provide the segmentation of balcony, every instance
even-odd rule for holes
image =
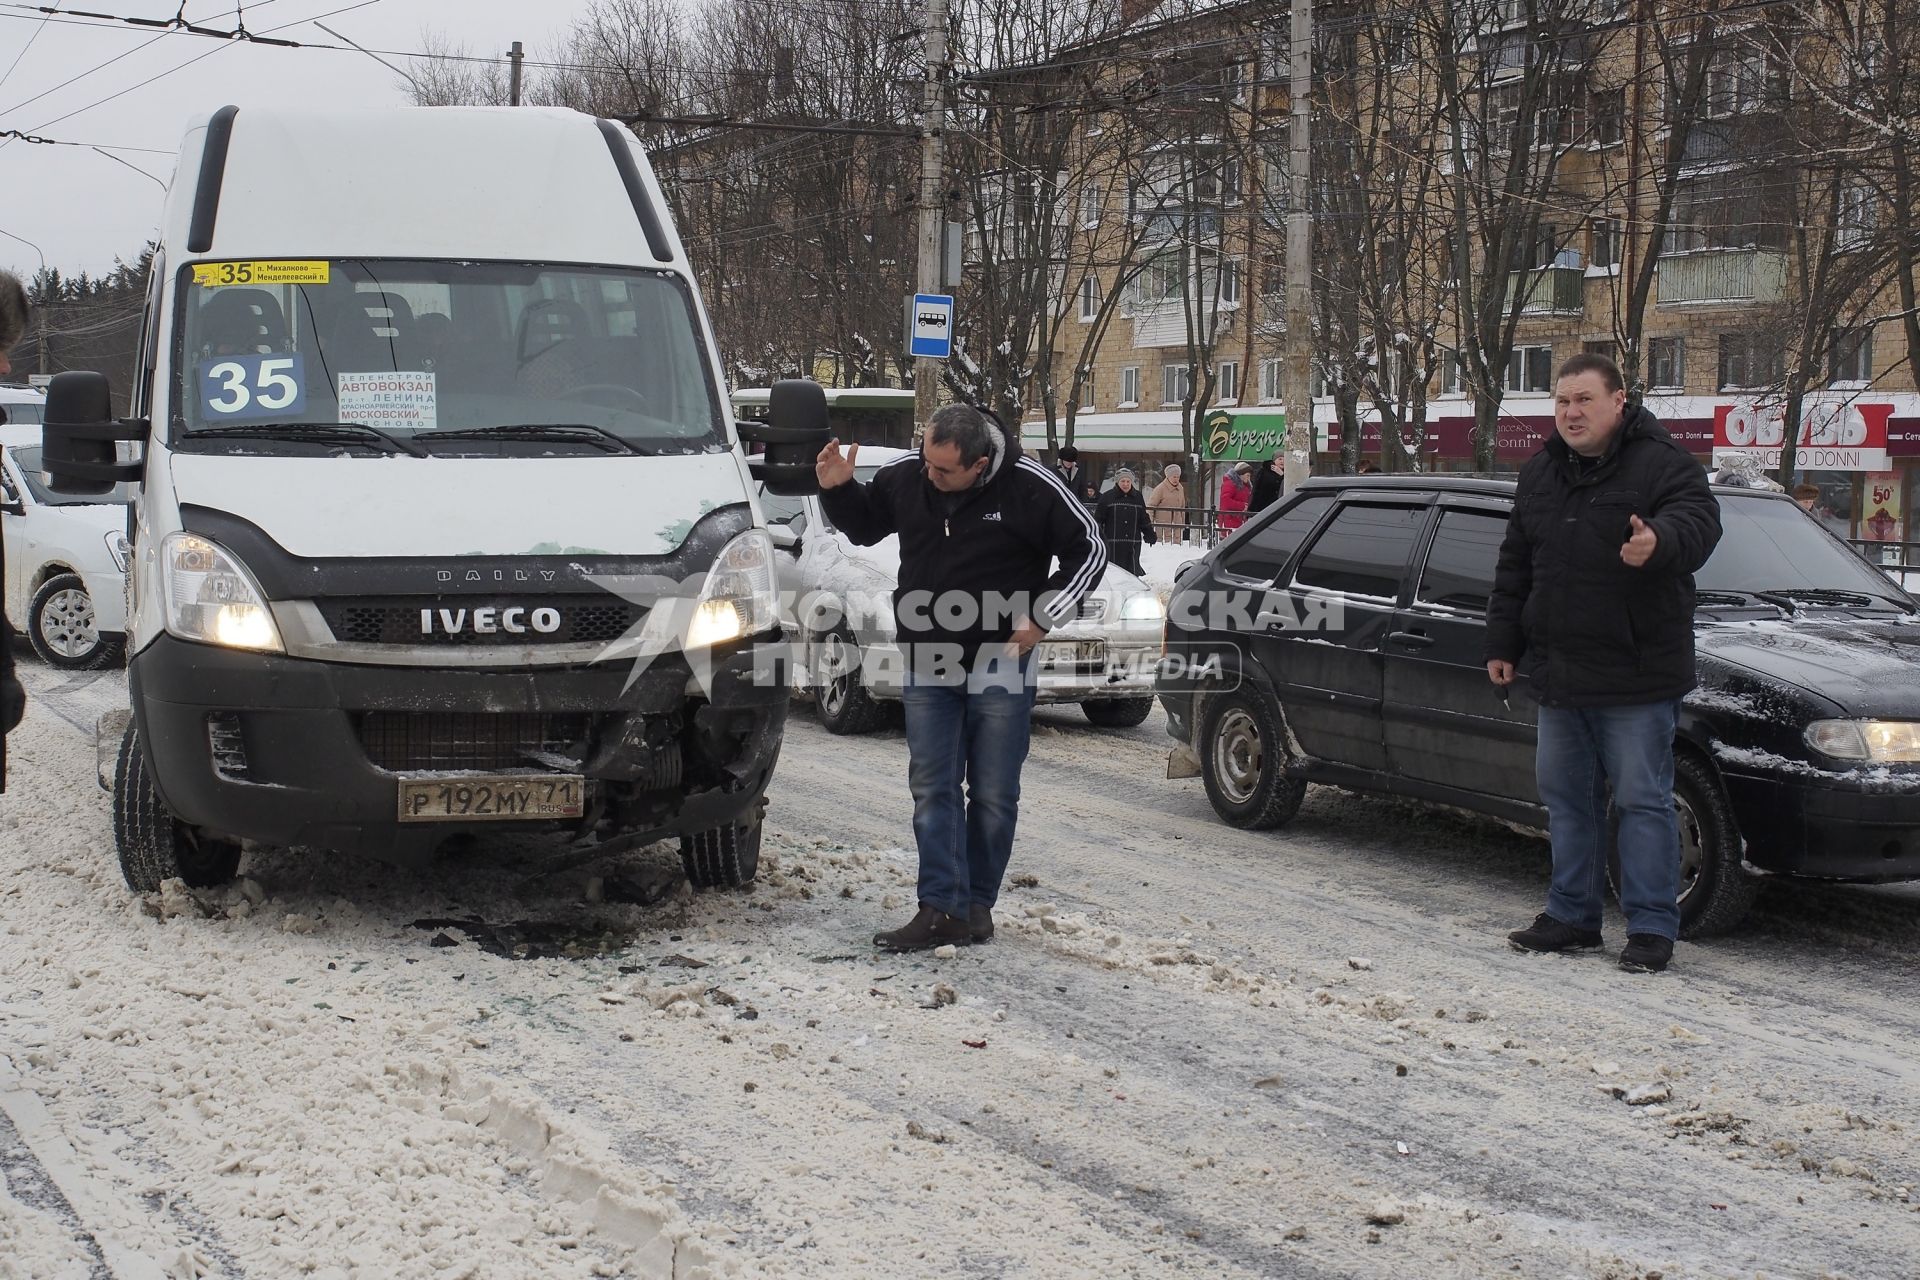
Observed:
[[[1583,292],[1584,270],[1576,266],[1547,266],[1510,273],[1507,299],[1510,305],[1515,293],[1524,291],[1521,312],[1523,316],[1561,315],[1577,316],[1583,313]]]
[[[1778,303],[1784,294],[1786,254],[1776,250],[1748,248],[1721,248],[1666,254],[1658,261],[1658,307],[1723,303]]]
[[[1156,348],[1186,345],[1188,326],[1183,298],[1174,297],[1152,306],[1143,306],[1136,309],[1132,318],[1132,347],[1137,348]]]

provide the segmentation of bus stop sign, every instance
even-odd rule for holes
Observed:
[[[943,359],[951,358],[953,299],[951,295],[915,294],[909,305],[907,330],[910,356]]]

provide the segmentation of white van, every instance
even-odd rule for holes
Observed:
[[[128,634],[130,716],[112,725],[114,830],[127,883],[144,892],[172,875],[205,886],[233,876],[246,841],[424,862],[453,835],[506,827],[565,833],[555,857],[589,858],[675,836],[696,886],[739,885],[755,875],[763,797],[781,741],[787,702],[771,546],[753,494],[755,476],[777,491],[807,491],[826,422],[817,388],[782,384],[770,426],[735,428],[694,276],[644,154],[618,126],[571,112],[527,108],[285,112],[225,107],[188,130],[170,189],[129,419],[113,424],[104,377],[62,373],[49,389],[43,463],[56,490],[95,493],[122,479],[134,483]],[[750,471],[739,437],[749,432],[768,448]],[[115,463],[115,440],[138,441],[140,462]]]

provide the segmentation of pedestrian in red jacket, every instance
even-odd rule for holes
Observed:
[[[1230,470],[1223,479],[1219,496],[1217,526],[1222,537],[1229,535],[1243,524],[1252,494],[1251,465],[1243,461]]]

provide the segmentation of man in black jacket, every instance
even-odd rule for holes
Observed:
[[[4,609],[0,609],[0,793],[4,793],[6,774],[5,738],[23,717],[25,706],[24,691],[15,674],[12,635],[4,614]],[[25,331],[29,317],[29,302],[20,281],[9,273],[0,272],[0,376],[11,372],[10,351]],[[4,547],[0,547],[0,580],[4,579]],[[0,422],[4,422],[4,413],[0,413]]]
[[[907,926],[875,935],[875,946],[900,951],[989,940],[993,933],[991,911],[1010,858],[1033,703],[1032,652],[1048,631],[1075,617],[1081,598],[1098,584],[1108,559],[1094,520],[1056,472],[1022,454],[1017,438],[970,405],[949,405],[932,415],[920,454],[888,463],[865,485],[855,479],[856,444],[842,457],[835,439],[817,457],[824,513],[856,544],[871,545],[894,533],[900,537],[900,570],[894,600],[896,635],[906,666],[903,691],[919,870],[919,910]]]
[[[1284,489],[1285,449],[1276,450],[1268,465],[1260,469],[1254,477],[1247,510],[1249,515],[1262,511],[1279,500]]]
[[[1521,471],[1489,606],[1486,655],[1489,678],[1504,691],[1518,673],[1527,676],[1538,704],[1537,787],[1549,814],[1553,872],[1546,913],[1508,938],[1520,950],[1554,952],[1600,946],[1609,790],[1619,817],[1620,897],[1629,932],[1620,967],[1654,973],[1667,967],[1678,930],[1679,835],[1672,799],[1675,731],[1680,698],[1695,685],[1693,576],[1721,538],[1719,508],[1702,469],[1640,405],[1628,410],[1620,370],[1606,357],[1582,353],[1560,366],[1555,393],[1555,434]]]

